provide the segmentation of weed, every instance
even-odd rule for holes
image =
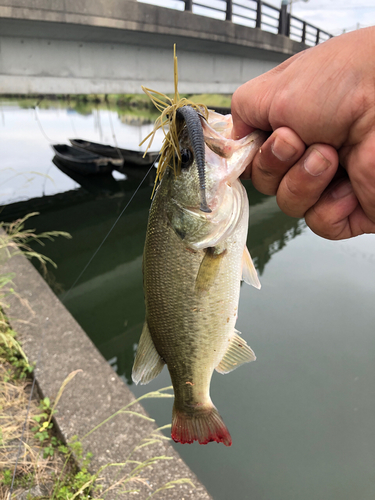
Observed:
[[[15,333],[11,328],[3,329],[0,333],[0,357],[2,358],[12,365],[13,369],[12,371],[8,370],[4,375],[4,379],[7,383],[12,377],[19,379],[24,379],[32,373],[34,366],[30,365],[20,345],[15,338]]]
[[[28,401],[30,389],[30,376],[34,367],[30,364],[7,319],[5,312],[7,305],[6,300],[9,295],[15,295],[28,307],[28,303],[18,296],[13,287],[13,275],[0,275],[0,401],[1,417],[0,440],[0,497],[9,500],[13,490],[15,494],[26,490],[28,497],[46,500],[75,500],[104,499],[111,490],[121,494],[140,492],[136,484],[148,484],[142,474],[146,469],[150,470],[155,463],[174,459],[164,455],[152,457],[142,461],[134,459],[134,455],[145,448],[169,439],[158,432],[168,426],[159,428],[143,439],[128,455],[122,463],[109,463],[101,467],[94,473],[89,471],[92,454],[83,452],[82,441],[86,439],[99,428],[118,415],[124,413],[151,421],[155,420],[130,409],[134,404],[145,398],[166,398],[174,396],[164,391],[171,388],[160,389],[147,394],[130,403],[96,426],[80,439],[75,435],[68,444],[62,443],[56,436],[52,419],[56,412],[56,407],[66,386],[81,369],[71,373],[64,381],[52,405],[48,396],[38,403],[34,400]],[[67,233],[51,232],[37,235],[31,230],[25,229],[25,221],[34,214],[31,214],[11,224],[0,223],[0,266],[8,259],[16,255],[22,254],[29,258],[37,258],[42,266],[54,262],[31,249],[29,243],[34,240],[42,244],[42,238],[52,239],[56,236],[61,235],[68,237]],[[185,483],[194,486],[189,479],[183,478],[169,482],[150,493],[149,499],[163,491]],[[111,468],[117,468],[117,477],[107,489],[102,486],[104,470]],[[35,497],[32,493],[31,487],[43,485],[48,494]],[[6,235],[1,229],[6,229]]]
[[[32,213],[11,223],[0,222],[0,266],[13,257],[21,254],[30,259],[34,258],[38,260],[45,275],[46,273],[46,264],[49,263],[56,268],[56,264],[52,260],[31,248],[30,243],[35,242],[44,245],[43,240],[47,239],[52,240],[59,235],[68,238],[72,237],[67,233],[59,231],[53,231],[36,234],[33,229],[26,229],[25,226],[26,221],[38,213]],[[5,312],[8,306],[6,299],[11,295],[15,296],[32,312],[27,302],[20,297],[14,289],[13,284],[14,274],[0,274],[0,356],[10,363],[15,370],[15,376],[22,379],[27,377],[33,370],[33,366],[29,364],[26,356],[16,338],[15,332],[10,327]]]
[[[3,262],[16,255],[23,255],[30,259],[35,258],[43,265],[49,263],[56,268],[56,264],[48,257],[33,250],[30,246],[30,242],[36,242],[43,246],[44,246],[44,239],[52,240],[53,241],[56,236],[63,236],[67,238],[71,238],[71,234],[60,231],[52,231],[36,234],[34,229],[26,229],[25,224],[28,219],[39,214],[35,212],[27,215],[11,223],[0,222],[0,227],[6,232],[0,238],[0,251],[2,250],[1,258]]]
[[[3,474],[3,478],[1,480],[2,484],[6,486],[10,486],[12,481],[12,476],[13,476],[10,470],[5,470]]]
[[[30,378],[20,378],[17,374],[17,369],[8,362],[4,357],[0,354],[0,398],[1,418],[0,463],[0,499],[7,499],[10,487],[12,483],[15,465],[18,458],[18,465],[13,484],[14,489],[24,489],[43,482],[43,478],[49,477],[50,472],[56,467],[57,461],[47,460],[43,458],[40,444],[31,431],[31,426],[35,423],[30,416],[40,413],[35,400],[30,400],[30,415],[27,411],[30,388]],[[24,438],[21,443],[20,439],[24,429]]]

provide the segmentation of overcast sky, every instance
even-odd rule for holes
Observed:
[[[375,0],[310,0],[306,3],[301,0],[292,4],[292,14],[326,31],[335,35],[343,32],[343,30],[349,31],[357,28],[357,26],[364,27],[375,25]],[[272,3],[273,5],[280,6],[280,0],[268,0],[268,3]]]
[[[302,0],[293,1],[292,10],[292,14],[297,17],[334,35],[342,33],[343,30],[350,31],[360,27],[375,25],[375,0],[309,0],[305,2]],[[146,3],[150,3],[162,6],[174,7],[183,10],[185,4],[180,0],[138,0]],[[207,5],[212,4],[223,5],[222,0],[201,0],[198,2]],[[266,0],[266,2],[277,7],[281,6],[281,0]],[[247,0],[237,0],[236,3],[253,6],[254,2]]]

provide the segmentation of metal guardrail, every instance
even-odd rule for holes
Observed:
[[[287,12],[287,5],[283,5],[279,8],[260,0],[176,0],[184,5],[184,10],[214,18],[225,20],[255,28],[290,37],[292,39],[310,45],[316,45],[332,37],[332,35],[317,27],[292,15]],[[176,5],[176,1],[172,2]]]

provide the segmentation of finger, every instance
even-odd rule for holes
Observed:
[[[302,157],[287,173],[283,178],[277,192],[277,201],[280,208],[288,215],[295,217],[302,217],[314,205],[315,205],[333,178],[338,168],[338,153],[333,147],[323,144],[315,144],[307,149],[305,153]]]
[[[269,131],[276,127],[271,127],[270,116],[270,110],[275,97],[275,93],[280,90],[278,86],[280,81],[280,75],[297,59],[303,56],[303,51],[289,58],[275,68],[247,82],[239,87],[233,95],[231,103],[231,111],[233,122],[232,138],[237,139],[241,138],[258,128],[265,131]],[[279,123],[282,125],[286,123]]]
[[[299,159],[303,154],[305,150],[305,145],[296,133],[290,129],[285,127],[281,127],[274,132],[265,142],[254,158],[251,165],[245,170],[244,178],[251,178],[253,184],[256,189],[264,194],[271,195],[275,195],[279,185],[283,177],[287,172]]]
[[[363,210],[369,219],[375,223],[375,130],[366,137],[356,146],[350,149],[348,154],[343,153],[344,161],[348,174],[354,190]]]
[[[231,103],[231,112],[233,121],[232,138],[236,140],[241,138],[253,131],[256,127],[265,131],[272,130],[268,118],[269,112],[269,108],[271,104],[270,93],[266,92],[262,82],[265,83],[267,81],[266,74],[249,81],[238,88],[233,95]]]
[[[333,240],[345,239],[367,233],[375,233],[375,223],[369,220],[359,203],[349,179],[341,179],[328,188],[324,194],[320,199],[305,215],[307,225],[317,234],[322,237]]]

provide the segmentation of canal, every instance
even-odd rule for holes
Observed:
[[[224,376],[215,373],[212,382],[212,398],[232,434],[232,448],[212,443],[208,445],[175,445],[177,450],[216,500],[240,499],[261,500],[373,500],[375,488],[375,438],[374,425],[375,403],[375,307],[375,234],[339,242],[326,241],[313,234],[301,220],[289,218],[279,210],[274,198],[261,195],[247,182],[250,208],[249,248],[259,273],[262,290],[242,285],[237,327],[257,355],[257,361]],[[75,105],[57,101],[41,104],[34,110],[34,100],[4,100],[0,104],[0,193],[4,219],[16,218],[32,211],[39,211],[30,224],[39,231],[64,230],[73,235],[71,240],[60,239],[46,244],[42,251],[57,263],[57,269],[50,269],[46,279],[104,356],[136,396],[171,384],[167,370],[147,386],[134,386],[131,381],[131,368],[144,317],[142,282],[142,254],[152,187],[147,178],[100,250],[75,286],[71,287],[108,232],[139,184],[138,178],[117,173],[101,182],[88,181],[84,188],[52,164],[51,143],[64,143],[75,137],[137,149],[141,138],[148,134],[155,118],[147,112],[96,104]],[[145,407],[160,426],[170,422],[172,404],[167,400],[146,400]],[[160,147],[161,139],[158,135],[154,146]]]

